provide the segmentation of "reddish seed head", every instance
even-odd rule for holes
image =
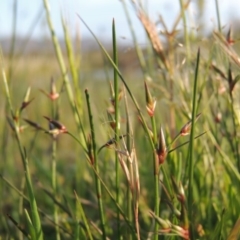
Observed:
[[[167,155],[167,153],[165,152],[161,152],[163,153],[158,153],[158,156],[159,164],[163,164]]]
[[[150,117],[153,117],[155,110],[156,104],[156,100],[154,100],[151,104],[147,104],[146,108],[148,113]]]
[[[43,93],[49,98],[53,101],[55,100],[60,96],[56,89],[55,81],[52,79],[51,80],[50,87],[50,91],[49,93],[41,89],[39,90]]]
[[[59,94],[56,89],[55,81],[53,79],[52,77],[50,87],[50,91],[49,98],[52,100],[56,100],[59,96]]]
[[[146,102],[147,103],[146,108],[148,113],[150,117],[153,117],[155,110],[156,104],[156,100],[153,99],[149,90],[146,81],[144,84],[145,88],[145,92]]]
[[[189,238],[190,240],[189,235],[189,230],[187,229],[183,229],[185,228],[175,225],[173,225],[173,229],[176,230],[173,232],[175,232],[184,239],[188,240]]]
[[[167,155],[167,150],[166,145],[165,138],[162,127],[160,128],[159,139],[157,153],[159,164],[163,164]]]
[[[33,127],[37,130],[44,130],[40,125],[34,122],[27,119],[24,119],[24,121],[26,121],[29,125]]]
[[[233,45],[235,42],[236,41],[232,39],[232,32],[231,27],[230,27],[226,37],[226,40],[229,46]]]
[[[180,135],[183,136],[189,135],[190,134],[190,130],[192,125],[192,120],[189,121],[189,122],[184,125],[180,131]],[[199,116],[200,118],[201,113],[197,114],[197,115],[195,119],[195,121],[198,120]]]
[[[24,102],[26,101],[22,102],[22,104],[20,108],[20,112],[28,106],[33,100],[32,98],[30,101]]]
[[[216,123],[220,123],[222,119],[222,115],[219,111],[215,117],[215,121]]]
[[[49,133],[51,133],[56,136],[61,133],[66,133],[68,132],[66,127],[64,125],[57,121],[49,118],[49,117],[44,116],[44,118],[48,120],[49,122],[49,126],[50,130]]]

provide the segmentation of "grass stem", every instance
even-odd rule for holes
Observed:
[[[90,104],[90,97],[87,89],[86,88],[85,92],[87,104],[88,114],[91,132],[92,145],[94,158],[94,166],[97,174],[98,172],[99,174],[98,159],[96,146],[95,137],[95,133],[93,121],[93,117]],[[105,220],[105,216],[103,206],[102,194],[101,183],[98,176],[95,173],[95,182],[97,194],[98,203],[99,213],[101,223],[102,237],[103,240],[106,240]]]
[[[118,79],[118,74],[116,70],[114,69],[113,73],[114,83],[114,98],[115,120],[115,141],[116,149],[118,149],[119,135],[120,126],[119,119],[119,103],[118,90],[119,86]],[[115,181],[116,195],[116,201],[119,205],[120,203],[120,194],[119,189],[120,191],[119,182],[120,184],[119,167],[118,153],[119,152],[115,151],[115,171],[116,177]],[[113,60],[116,66],[118,66],[118,57],[117,46],[116,35],[115,22],[113,19],[112,26],[112,33],[113,53]],[[118,234],[117,234],[119,239],[121,238],[120,223],[120,214],[118,208],[117,211],[117,230]]]
[[[198,72],[200,60],[200,49],[198,49],[195,72],[194,81],[193,91],[192,102],[192,123],[190,135],[189,150],[189,156],[188,163],[189,161],[188,177],[189,181],[188,190],[188,210],[190,225],[190,235],[191,239],[194,239],[193,232],[193,224],[194,226],[193,219],[193,207],[192,209],[193,203],[193,194],[194,188],[193,190],[194,172],[194,137],[195,127],[196,107],[197,90],[198,76]]]

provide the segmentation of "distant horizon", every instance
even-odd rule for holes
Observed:
[[[88,30],[84,27],[77,15],[79,14],[99,38],[107,42],[111,40],[111,29],[112,19],[115,19],[117,33],[119,44],[126,45],[132,45],[132,39],[128,24],[120,1],[105,0],[100,3],[96,0],[91,0],[86,2],[70,0],[67,3],[63,0],[53,1],[49,1],[52,12],[52,18],[58,39],[63,39],[63,32],[61,24],[61,12],[66,20],[70,29],[70,32],[73,38],[75,37],[75,31],[79,32],[81,39],[91,39],[92,37]],[[42,8],[42,0],[37,1],[23,0],[17,3],[18,7],[16,33],[18,39],[26,39],[31,32],[31,39],[36,40],[46,39],[50,38],[50,33],[46,23],[45,14]],[[175,20],[180,8],[179,1],[162,0],[159,4],[157,0],[150,0],[148,3],[148,10],[151,20],[156,21],[158,17],[158,13],[162,15],[165,22],[170,30],[172,25]],[[12,32],[12,8],[14,0],[10,1],[1,1],[0,4],[2,11],[0,18],[0,42],[4,39],[11,38]],[[239,19],[237,12],[240,6],[240,3],[236,0],[230,0],[226,1],[222,1],[219,7],[221,21],[221,25],[228,29],[233,20]],[[201,17],[205,25],[202,31],[207,32],[217,28],[217,20],[214,0],[205,1],[205,6],[204,15]],[[140,23],[129,1],[126,1],[130,14],[139,44],[144,44],[146,39],[144,30]],[[197,14],[196,5],[193,1],[190,6],[189,15],[191,25],[187,27],[192,30],[199,27],[196,21]],[[34,19],[41,14],[41,17],[37,19],[34,24]],[[34,31],[29,31],[30,28]],[[183,26],[181,22],[180,27]]]

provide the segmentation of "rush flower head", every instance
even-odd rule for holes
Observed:
[[[29,100],[30,92],[31,92],[31,88],[29,86],[26,92],[25,96],[20,108],[20,112],[28,106],[33,100],[34,99]]]
[[[230,46],[234,44],[235,42],[235,41],[232,37],[232,28],[230,27],[226,37],[227,44]]]
[[[189,121],[189,122],[184,125],[180,131],[180,135],[183,136],[189,135],[192,124],[192,120]],[[197,121],[201,114],[200,112],[199,115],[198,113],[195,119],[195,121]]]
[[[25,121],[31,126],[37,130],[44,130],[45,132],[45,129],[43,128],[38,124],[30,120],[26,119],[23,120]]]
[[[147,84],[145,80],[144,87],[145,85],[145,90],[146,104],[147,102],[146,108],[148,113],[150,117],[153,117],[155,110],[156,104],[156,100],[152,97]]]
[[[171,177],[172,182],[173,186],[173,188],[177,197],[178,201],[183,204],[185,203],[185,196],[184,189],[181,183],[181,181],[178,185],[174,177]]]
[[[182,227],[176,225],[172,225],[172,231],[184,239],[188,240],[189,238],[190,240],[189,234],[189,230]]]
[[[66,133],[68,132],[65,126],[59,122],[55,120],[51,119],[48,117],[44,116],[44,118],[48,120],[49,124],[49,131],[46,132],[49,133],[53,135],[55,137],[60,134],[62,133]]]
[[[215,116],[214,120],[215,120],[216,123],[220,123],[222,119],[222,115],[221,112],[218,112]]]
[[[113,130],[114,129],[116,128],[116,122],[114,118],[111,113],[110,113],[107,111],[108,120],[109,124]]]
[[[167,155],[167,149],[166,145],[165,138],[162,127],[160,129],[159,136],[159,140],[158,144],[157,153],[159,164],[163,164]]]
[[[40,89],[41,92],[45,94],[45,95],[53,101],[57,99],[59,97],[59,93],[57,92],[55,83],[54,79],[51,79],[50,88],[50,92],[48,93],[44,90]]]

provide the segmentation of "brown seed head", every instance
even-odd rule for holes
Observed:
[[[148,113],[150,117],[153,117],[155,110],[156,104],[156,100],[152,99],[154,98],[152,97],[147,84],[145,80],[144,87],[145,85],[145,90],[146,104],[147,102],[146,108]]]
[[[163,164],[167,155],[167,149],[166,145],[165,138],[162,127],[160,128],[159,139],[157,153],[158,158],[159,162],[159,164]]]
[[[189,121],[189,122],[184,125],[180,131],[180,135],[183,136],[189,135],[190,134],[190,130],[192,125],[192,120]],[[195,121],[197,121],[201,114],[200,112],[199,115],[198,113],[195,119]]]

